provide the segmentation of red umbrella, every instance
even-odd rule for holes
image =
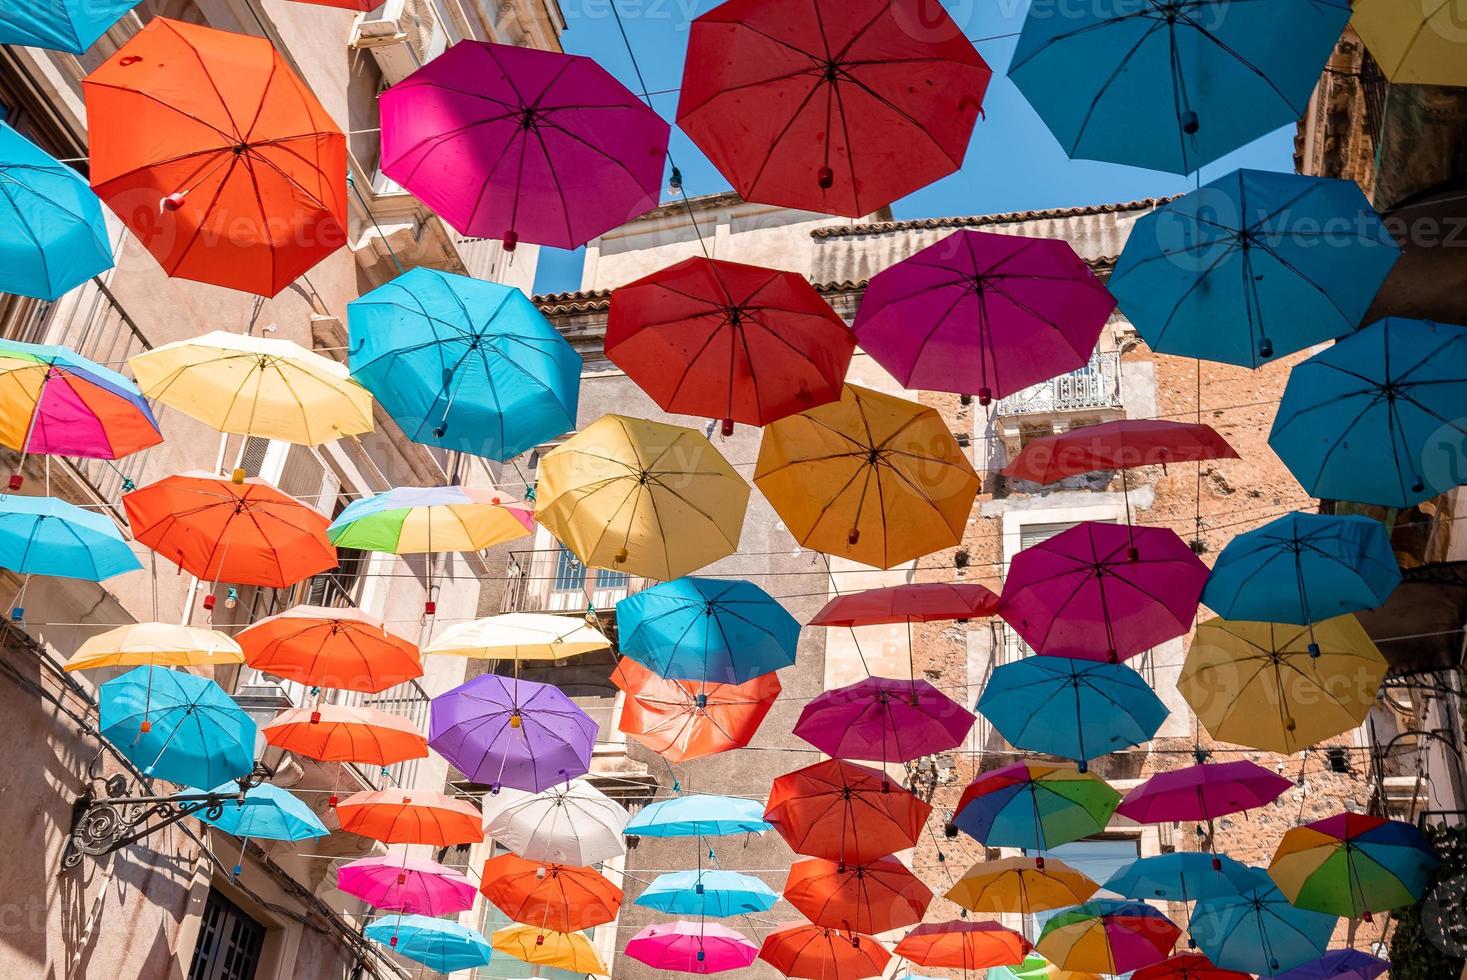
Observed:
[[[846,0],[835,8],[822,0],[730,0],[693,20],[676,121],[747,201],[856,217],[864,216],[960,168],[991,76],[991,70],[940,5],[920,0]]]
[[[758,956],[788,977],[812,980],[861,980],[865,978],[882,976],[891,954],[872,936],[809,925],[795,925],[774,930],[766,936]]]
[[[765,674],[739,685],[664,679],[630,658],[623,658],[612,673],[612,681],[627,695],[618,727],[671,762],[682,762],[742,747],[752,738],[782,690],[777,674]]]
[[[807,859],[792,864],[782,897],[816,925],[850,931],[876,934],[919,923],[933,897],[931,890],[895,857],[883,857],[865,864],[843,866],[825,859]]]
[[[1131,975],[1131,980],[1251,980],[1251,974],[1223,969],[1214,965],[1204,954],[1189,953],[1175,956],[1137,971]]]
[[[951,921],[919,925],[910,931],[897,945],[896,954],[920,966],[960,969],[965,971],[1020,964],[1032,948],[1028,940],[1018,933],[995,922]]]
[[[1156,420],[1120,420],[1091,425],[1031,440],[1003,471],[1005,475],[1039,483],[1051,483],[1066,477],[1100,470],[1121,469],[1223,458],[1238,458],[1238,453],[1209,425]]]
[[[808,624],[813,626],[846,627],[983,618],[997,613],[999,597],[983,585],[959,583],[915,583],[848,594],[831,599]]]
[[[666,412],[724,419],[724,434],[731,434],[734,421],[759,426],[837,399],[856,343],[850,329],[801,274],[694,257],[613,291],[605,338],[605,353]]]
[[[893,784],[884,772],[840,760],[827,760],[775,778],[771,787],[764,816],[797,853],[844,862],[863,863],[916,845],[932,807],[904,788]]]

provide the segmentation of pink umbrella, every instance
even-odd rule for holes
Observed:
[[[1001,596],[999,614],[1040,654],[1119,662],[1186,632],[1191,627],[1208,569],[1171,529],[1085,522],[1020,552],[1012,562]]]
[[[1086,364],[1116,301],[1083,260],[1063,239],[1044,239],[962,230],[876,275],[869,284],[853,327],[859,345],[907,387],[976,394],[981,405]]]
[[[738,932],[714,923],[681,920],[646,926],[628,941],[625,951],[628,956],[656,969],[699,974],[708,974],[749,967],[757,957],[760,948]]]
[[[793,730],[795,734],[834,758],[896,762],[905,762],[959,746],[975,722],[975,716],[924,680],[906,680],[871,677],[854,684],[824,692],[806,704]]]
[[[429,859],[409,857],[404,853],[364,858],[341,866],[337,872],[337,888],[377,909],[431,916],[441,916],[465,911],[473,906],[477,889],[463,874]]]
[[[1139,823],[1155,824],[1182,821],[1201,821],[1258,807],[1272,802],[1293,785],[1290,780],[1251,761],[1242,760],[1233,762],[1200,764],[1173,771],[1157,773],[1129,792],[1117,809],[1119,813]]]
[[[383,94],[381,101],[382,172],[405,187],[462,234],[503,240],[508,251],[520,240],[572,249],[658,205],[670,126],[591,59],[525,47],[464,40]]]

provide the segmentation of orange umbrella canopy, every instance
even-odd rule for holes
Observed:
[[[481,811],[465,800],[430,791],[393,789],[360,792],[340,802],[335,808],[342,831],[389,843],[416,843],[443,847],[461,844],[482,842],[483,838]]]
[[[300,605],[258,622],[236,635],[248,665],[271,675],[313,686],[376,693],[423,675],[423,671],[417,646],[387,631],[382,622],[357,609]]]
[[[891,955],[877,940],[870,936],[812,925],[795,925],[775,930],[766,935],[758,956],[788,977],[815,980],[858,980],[882,975]]]
[[[897,944],[896,954],[920,966],[961,969],[966,971],[1021,964],[1032,948],[1030,942],[1018,933],[995,922],[952,921],[918,925]]]
[[[344,243],[347,217],[345,136],[269,41],[157,17],[84,80],[92,187],[171,275],[272,297]]]
[[[671,762],[684,762],[747,745],[783,689],[777,675],[770,673],[738,685],[664,679],[630,658],[623,658],[612,674],[612,680],[626,695],[619,728]]]
[[[380,766],[386,766],[410,759],[428,757],[427,739],[405,718],[367,707],[322,704],[315,708],[295,708],[284,711],[260,730],[267,744],[321,761],[352,762]]]
[[[259,479],[249,478],[238,483],[201,472],[190,472],[168,477],[123,496],[123,504],[135,538],[200,579],[282,589],[337,565],[336,553],[326,536],[327,518]]]
[[[932,807],[904,788],[892,782],[884,772],[833,758],[775,778],[768,797],[765,816],[796,853],[850,863],[863,863],[916,845]]]
[[[843,865],[823,859],[807,859],[792,864],[782,896],[816,925],[862,933],[879,933],[919,923],[933,897],[931,890],[895,857],[883,857],[862,865]]]
[[[531,861],[512,854],[503,854],[486,860],[479,890],[498,908],[515,921],[553,932],[575,932],[613,921],[617,916],[623,897],[623,891],[594,869]]]

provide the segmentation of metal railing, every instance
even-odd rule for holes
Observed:
[[[502,612],[567,612],[584,611],[591,607],[600,610],[610,609],[619,600],[655,584],[654,580],[601,569],[587,568],[559,549],[511,552],[508,562]]]
[[[999,415],[1016,415],[1074,411],[1098,408],[1119,408],[1123,402],[1119,352],[1094,352],[1085,366],[1015,393],[1000,400],[995,411]]]

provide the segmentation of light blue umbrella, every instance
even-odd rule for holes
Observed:
[[[1266,872],[1249,867],[1229,857],[1200,852],[1174,852],[1135,860],[1120,869],[1103,884],[1103,888],[1129,898],[1146,901],[1159,899],[1186,902],[1210,898],[1224,898],[1269,885]]]
[[[116,575],[140,569],[141,564],[110,518],[55,498],[0,494],[0,566],[18,573],[82,579],[97,582]]]
[[[257,726],[214,681],[186,672],[145,665],[104,683],[99,690],[101,733],[147,776],[164,779],[186,786],[215,786],[246,775],[253,770]]]
[[[490,962],[492,948],[488,940],[480,933],[455,921],[419,915],[391,915],[375,920],[366,927],[365,933],[368,938],[387,946],[400,955],[442,973],[448,973],[485,966]]]
[[[225,798],[222,813],[217,817],[211,817],[203,809],[194,814],[205,822],[237,837],[292,841],[328,836],[329,831],[306,803],[286,790],[272,784],[266,783],[250,788],[242,801],[238,798],[239,784],[230,782],[215,788],[212,792]],[[207,791],[192,789],[185,793],[199,794]]]
[[[48,48],[81,55],[104,33],[126,13],[138,4],[141,0],[0,0],[0,43]]]
[[[1202,602],[1226,619],[1308,625],[1331,617],[1382,606],[1402,580],[1401,572],[1384,525],[1369,517],[1292,513],[1232,539],[1220,553],[1202,594]]]
[[[666,679],[739,684],[795,663],[800,625],[777,601],[751,582],[694,577],[685,577],[656,585],[616,603],[620,651]]]
[[[1031,656],[996,668],[986,686],[976,707],[1013,747],[1078,760],[1083,771],[1086,760],[1143,743],[1154,736],[1169,712],[1141,675],[1127,665],[1047,656]]]
[[[1235,896],[1204,899],[1197,903],[1190,922],[1191,936],[1217,967],[1255,974],[1275,974],[1294,968],[1324,955],[1338,920],[1336,916],[1295,908],[1277,888],[1269,884]]]
[[[659,801],[642,808],[625,827],[625,834],[652,837],[674,837],[715,836],[745,833],[762,833],[773,826],[764,820],[764,805],[757,800],[711,795],[688,795]]]
[[[1310,496],[1406,508],[1467,481],[1467,326],[1386,317],[1292,368],[1268,441]]]
[[[354,378],[367,387],[413,441],[504,461],[556,437],[575,427],[582,359],[520,289],[419,267],[362,296],[348,306],[350,333],[349,363]]]
[[[1107,284],[1125,314],[1154,351],[1251,367],[1355,330],[1402,251],[1355,182],[1240,169],[1138,219]]]
[[[691,870],[662,874],[652,881],[635,900],[635,904],[673,915],[723,917],[767,911],[778,901],[779,896],[758,877],[722,870]]]

